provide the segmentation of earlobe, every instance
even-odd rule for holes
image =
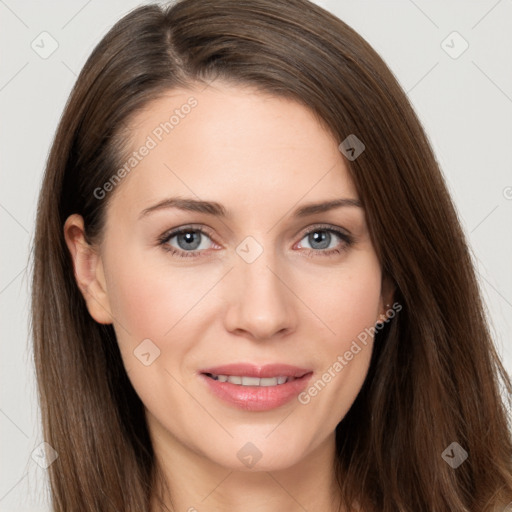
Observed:
[[[88,310],[93,319],[99,323],[104,324],[108,324],[112,323],[112,317],[108,297],[103,269],[103,264],[100,256],[97,251],[86,241],[83,218],[77,214],[72,214],[66,221],[63,228],[65,240],[72,259],[75,277],[78,286],[86,302]]]
[[[382,279],[381,290],[380,313],[379,317],[377,322],[383,323],[388,320],[389,311],[394,301],[394,296],[396,287],[391,277],[385,274]]]

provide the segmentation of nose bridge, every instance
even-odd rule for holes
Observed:
[[[228,329],[233,330],[242,330],[250,332],[255,338],[269,338],[278,332],[294,328],[294,318],[292,301],[293,296],[286,286],[286,276],[276,251],[270,241],[270,237],[266,237],[266,247],[253,236],[248,236],[238,245],[232,284],[234,291],[228,317]]]

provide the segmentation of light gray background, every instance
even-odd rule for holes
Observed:
[[[512,346],[510,332],[512,325],[512,42],[512,0],[396,0],[390,1],[332,0],[318,2],[356,29],[384,58],[406,91],[426,129],[453,195],[473,252],[498,347],[508,371],[512,371]],[[1,358],[0,421],[1,436],[0,511],[48,510],[45,487],[45,471],[32,460],[31,452],[42,442],[28,333],[29,277],[26,265],[34,227],[36,201],[47,154],[65,102],[78,73],[91,51],[116,20],[141,2],[133,0],[45,1],[0,0],[0,47],[2,52],[0,76],[1,140],[0,166],[2,174],[0,200],[2,262],[0,269]],[[32,44],[49,49],[51,40],[40,35],[45,30],[58,44],[56,51],[45,60],[31,48]],[[452,58],[463,46],[462,39],[449,35],[456,30],[470,46],[457,58]]]

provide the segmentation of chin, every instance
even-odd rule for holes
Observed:
[[[301,449],[296,447],[296,443],[290,442],[285,443],[280,440],[273,441],[264,439],[251,441],[246,437],[241,441],[236,441],[232,440],[228,443],[217,445],[222,449],[216,453],[204,454],[213,462],[230,470],[248,472],[271,471],[276,471],[285,470],[298,464],[307,456],[306,445]]]

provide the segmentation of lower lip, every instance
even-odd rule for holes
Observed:
[[[204,374],[199,375],[205,381],[209,388],[216,396],[238,408],[250,411],[265,411],[277,408],[287,403],[305,389],[312,375],[312,371],[302,377],[280,385],[270,386],[244,386],[215,380]]]

